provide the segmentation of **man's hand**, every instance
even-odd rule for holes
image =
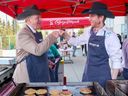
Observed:
[[[59,32],[60,31],[53,31],[51,34],[56,38],[60,37]]]
[[[54,64],[51,60],[47,61],[49,62],[49,68],[54,70],[56,66],[55,62]]]
[[[112,79],[117,79],[118,74],[119,70],[120,69],[112,69]]]
[[[61,29],[59,32],[59,35],[62,36],[64,34],[65,30]]]

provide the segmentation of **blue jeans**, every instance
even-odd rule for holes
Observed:
[[[50,78],[51,81],[49,82],[55,82],[55,71],[49,68]]]
[[[124,68],[123,69],[123,75],[126,80],[128,80],[128,69]]]
[[[76,46],[73,46],[73,56],[75,56],[76,48]]]
[[[51,82],[58,82],[58,73],[59,63],[61,59],[61,57],[60,56],[56,56],[56,58],[60,58],[58,62],[54,63],[56,64],[55,70],[53,70],[49,68],[50,76]],[[55,62],[55,60],[52,61]]]

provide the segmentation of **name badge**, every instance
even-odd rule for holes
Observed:
[[[43,39],[39,39],[40,42],[44,40]]]
[[[90,43],[88,44],[94,47],[99,47],[99,44]]]

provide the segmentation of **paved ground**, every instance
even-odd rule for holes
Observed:
[[[73,64],[71,63],[66,63],[64,66],[64,74],[67,78],[67,81],[70,82],[81,82],[82,78],[82,76],[84,69],[86,58],[86,56],[82,56],[82,52],[81,48],[79,49],[77,49],[76,52],[76,57],[72,57],[72,54],[71,57],[72,61],[73,59]]]

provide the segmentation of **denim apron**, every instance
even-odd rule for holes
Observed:
[[[49,75],[48,62],[47,53],[45,53],[40,56],[36,56],[32,54],[29,54],[26,58],[27,68],[30,82],[49,82]],[[36,42],[38,43],[42,42],[43,38],[42,39],[42,34],[39,32],[34,33],[32,32],[35,37]],[[30,27],[29,29],[31,30]]]
[[[128,80],[128,69],[127,68],[123,68],[123,76],[125,80]]]
[[[91,35],[89,39],[88,46],[87,62],[87,63],[85,67],[83,76],[82,81],[85,82],[98,82],[101,86],[105,87],[106,80],[111,80],[111,73],[109,65],[109,57],[106,50],[105,45],[105,33],[106,33],[104,30],[104,35],[102,36],[96,36],[96,35],[92,30],[90,31]]]

